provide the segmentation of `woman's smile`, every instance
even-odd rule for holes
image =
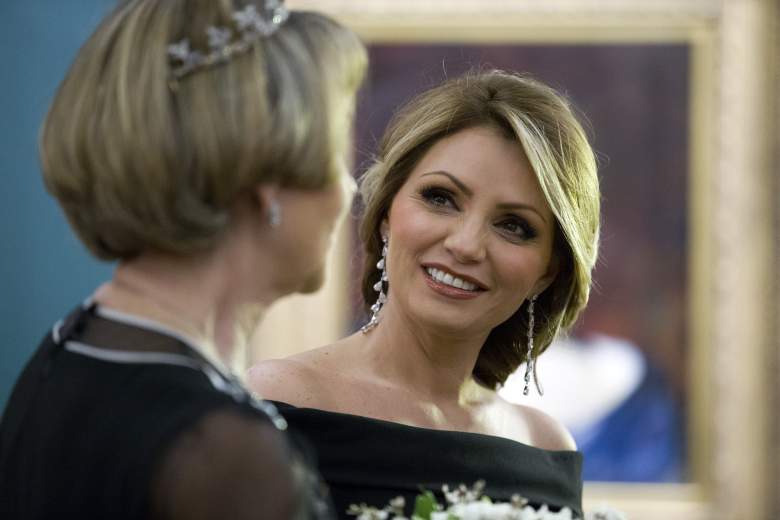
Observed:
[[[433,291],[446,297],[457,299],[472,299],[477,298],[485,290],[474,283],[444,270],[429,266],[423,268],[425,281]]]

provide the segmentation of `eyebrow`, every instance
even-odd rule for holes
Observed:
[[[440,175],[444,176],[448,178],[463,192],[469,197],[473,196],[473,191],[469,188],[461,181],[456,177],[448,172],[444,171],[433,171],[421,175],[421,177],[432,175]]]
[[[433,171],[421,175],[422,178],[431,175],[438,175],[445,176],[455,184],[457,188],[470,197],[473,196],[473,191],[469,188],[461,181],[456,177],[450,173],[445,171]],[[497,207],[502,210],[511,210],[515,209],[528,210],[534,212],[541,218],[544,223],[548,223],[544,215],[533,206],[522,203],[513,203],[500,203]]]
[[[507,210],[518,209],[527,210],[537,214],[540,218],[546,225],[547,219],[533,206],[527,204],[519,203],[503,203],[496,206],[502,210]]]

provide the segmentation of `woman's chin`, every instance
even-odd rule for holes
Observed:
[[[464,310],[433,308],[423,308],[414,313],[417,314],[417,322],[420,327],[433,333],[448,336],[454,336],[465,339],[467,337],[473,335],[479,335],[481,328],[476,317],[470,312]]]

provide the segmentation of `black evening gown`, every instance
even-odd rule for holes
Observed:
[[[422,428],[360,416],[308,408],[300,408],[284,403],[274,402],[293,430],[305,436],[317,452],[320,472],[329,486],[337,512],[343,518],[355,518],[345,515],[349,505],[362,503],[383,508],[393,497],[404,496],[407,506],[406,514],[410,513],[416,496],[424,489],[438,493],[439,501],[443,502],[440,492],[443,484],[454,486],[461,484],[472,485],[479,479],[486,482],[485,494],[495,501],[510,501],[514,494],[524,496],[534,508],[546,503],[554,512],[568,506],[576,517],[582,517],[582,482],[581,477],[582,455],[575,451],[549,451],[497,436]]]
[[[200,447],[201,421],[208,417],[240,417],[252,435],[259,428],[278,437],[286,425],[272,405],[255,399],[232,377],[211,363],[183,338],[146,320],[85,304],[53,328],[43,341],[18,380],[0,422],[0,516],[3,520],[58,518],[142,519],[157,518],[151,492],[160,491],[155,486],[155,475],[163,457],[181,442]],[[301,516],[332,519],[332,510],[323,485],[301,451],[307,451],[285,435],[280,440],[287,462],[293,466]],[[215,426],[228,428],[235,422],[219,423]],[[214,482],[212,489],[218,494],[220,482]]]

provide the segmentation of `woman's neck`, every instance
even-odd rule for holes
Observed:
[[[123,312],[155,321],[191,339],[196,343],[193,347],[219,366],[240,373],[244,372],[247,356],[247,348],[249,337],[262,316],[265,307],[270,300],[250,304],[241,304],[241,297],[232,290],[228,275],[230,271],[219,265],[219,260],[210,255],[202,257],[174,257],[158,254],[145,254],[135,259],[120,263],[112,280],[99,288],[93,297],[98,304]]]
[[[391,305],[386,305],[380,324],[365,337],[365,356],[370,370],[381,378],[412,392],[421,400],[445,406],[465,406],[483,400],[491,391],[478,384],[472,375],[479,353],[488,333],[477,334],[440,332],[416,323],[407,317],[401,316],[398,310]]]

